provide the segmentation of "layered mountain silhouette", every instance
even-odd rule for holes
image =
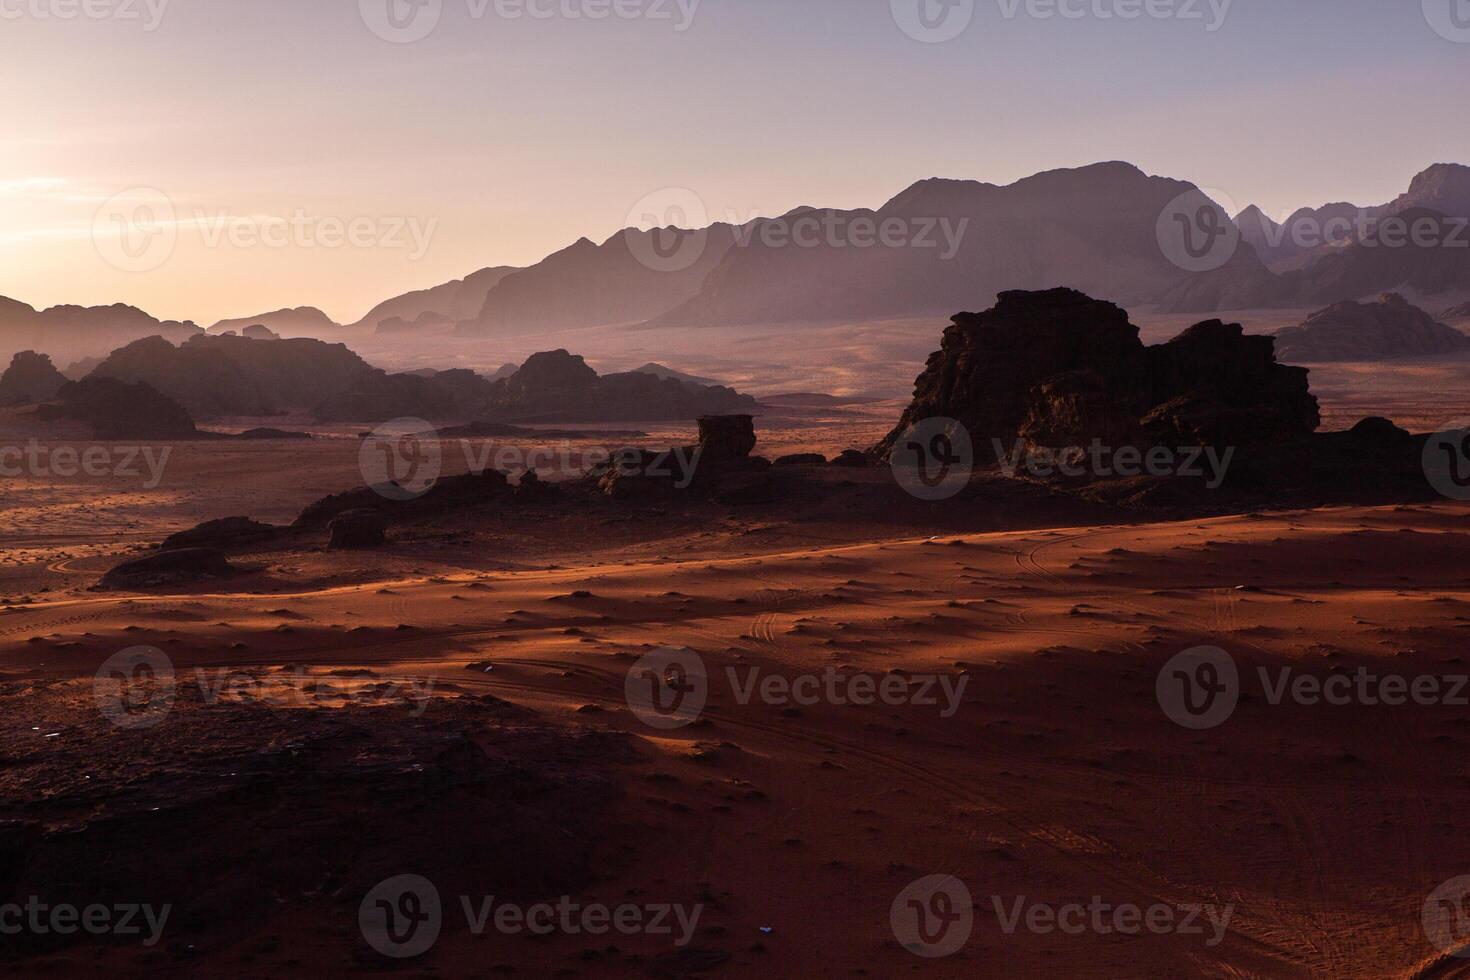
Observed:
[[[1276,335],[1278,357],[1284,362],[1299,363],[1342,361],[1370,361],[1470,352],[1470,337],[1432,317],[1397,294],[1390,292],[1374,303],[1342,302],[1317,312],[1300,325],[1279,331]]]
[[[439,326],[451,326],[477,316],[484,305],[487,294],[508,276],[519,271],[516,267],[501,266],[482,269],[464,278],[427,289],[410,292],[380,303],[352,326],[366,328],[375,332],[393,333]]]
[[[1061,283],[1122,300],[1145,302],[1185,280],[1189,274],[1172,264],[1161,250],[1156,228],[1172,201],[1195,188],[1187,183],[1148,175],[1127,163],[1104,163],[1078,169],[1049,171],[1005,186],[970,181],[928,180],[917,183],[874,211],[823,211],[804,209],[776,219],[762,219],[745,228],[741,246],[729,251],[696,297],[654,321],[664,326],[716,326],[742,323],[865,320],[947,312],[1009,289],[1042,289]],[[793,244],[794,231],[803,222],[808,235],[818,227],[816,245]],[[868,244],[872,227],[892,230],[886,242]],[[1255,255],[1241,255],[1240,261],[1265,272]]]
[[[497,267],[381,302],[359,322],[342,328],[314,307],[290,309],[218,322],[211,333],[261,325],[283,336],[340,336],[339,329],[406,337],[431,329],[468,338],[498,338],[611,325],[683,328],[735,325],[859,322],[948,313],[1006,291],[1045,289],[1061,283],[1123,303],[1175,314],[1257,308],[1315,308],[1395,291],[1418,303],[1457,304],[1470,297],[1470,167],[1439,163],[1418,174],[1405,192],[1386,204],[1362,207],[1344,202],[1300,210],[1279,224],[1253,206],[1232,219],[1202,196],[1220,227],[1237,222],[1242,241],[1220,268],[1188,272],[1165,254],[1159,231],[1182,196],[1201,193],[1189,182],[1148,175],[1128,163],[1112,162],[1040,173],[1008,185],[941,179],[920,180],[875,210],[798,208],[784,215],[694,229],[623,229],[599,244],[584,238],[525,269]],[[134,307],[55,307],[41,312],[14,300],[0,299],[0,357],[22,349],[46,352],[59,364],[102,355],[130,341],[157,334],[179,343],[200,330],[194,323],[161,322]]]
[[[490,290],[476,316],[459,324],[455,332],[471,337],[504,336],[614,324],[633,324],[651,320],[696,296],[711,271],[734,246],[737,229],[726,223],[699,230],[659,229],[644,231],[626,228],[599,245],[584,238],[527,269],[511,273]],[[684,249],[693,260],[684,266]]]
[[[110,351],[133,340],[156,335],[178,342],[203,332],[194,322],[161,321],[134,307],[121,304],[95,307],[64,305],[38,310],[22,302],[0,296],[0,354],[10,354],[23,350],[45,352],[55,363],[64,364],[84,358],[106,355]]]
[[[437,420],[461,419],[501,422],[679,421],[760,408],[755,399],[723,386],[702,384],[640,372],[599,375],[582,357],[562,349],[533,355],[511,375],[492,381],[466,370],[392,375],[377,370],[357,379],[349,388],[322,401],[313,412],[319,421],[382,421],[403,417]]]
[[[390,373],[373,367],[344,345],[307,338],[257,340],[235,334],[199,335],[177,346],[161,337],[142,338],[114,351],[93,370],[85,381],[112,380],[128,385],[145,385],[197,419],[305,413],[324,423],[353,422],[375,423],[405,416],[437,421],[674,421],[760,408],[756,400],[726,387],[640,371],[600,375],[580,357],[563,350],[535,354],[519,367],[508,365],[489,378],[465,369]],[[28,352],[18,356],[0,381],[0,396],[11,395],[11,401],[38,402],[65,388],[66,381],[44,356]]]
[[[1314,306],[1364,298],[1393,290],[1422,298],[1470,293],[1470,166],[1437,163],[1417,175],[1406,192],[1385,205],[1367,206],[1339,203],[1298,210],[1282,224],[1275,223],[1256,206],[1249,207],[1235,218],[1243,239],[1271,269],[1265,274],[1237,263],[1196,278],[1163,297],[1160,308],[1173,312],[1194,312],[1228,308]]]

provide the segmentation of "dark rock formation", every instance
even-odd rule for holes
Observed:
[[[89,378],[79,382],[69,382],[60,389],[55,403],[40,406],[35,413],[42,421],[77,421],[89,424],[96,438],[107,440],[194,439],[201,437],[187,411],[177,403],[144,383],[129,384],[112,378]]]
[[[256,340],[238,336],[199,336],[178,347],[159,337],[146,338],[114,351],[93,373],[92,377],[109,377],[127,381],[144,381],[186,407],[197,418],[228,416],[257,416],[308,410],[330,396],[346,390],[374,369],[343,345],[304,338],[285,340]]]
[[[47,355],[29,351],[22,351],[15,354],[10,365],[0,378],[0,405],[32,404],[51,400],[67,382],[66,378],[56,369]]]
[[[329,550],[338,550],[373,547],[386,542],[387,519],[379,510],[356,509],[342,512],[332,519],[328,526],[329,534]]]
[[[1375,303],[1342,302],[1316,312],[1299,326],[1283,329],[1276,336],[1277,353],[1281,360],[1289,363],[1347,361],[1371,361],[1455,353],[1470,350],[1470,337],[1432,317],[1397,293],[1386,293]]]
[[[1270,337],[1246,337],[1239,326],[1213,321],[1196,325],[1167,344],[1146,348],[1124,310],[1069,289],[1055,289],[1043,292],[1006,292],[991,311],[957,315],[916,384],[915,396],[897,428],[874,450],[886,458],[905,429],[928,418],[951,417],[967,426],[979,461],[1010,452],[1016,442],[1054,448],[1087,445],[1095,439],[1112,446],[1158,444],[1247,446],[1304,436],[1319,425],[1318,405],[1308,390],[1306,370],[1276,365]]]
[[[698,419],[699,435],[698,445],[701,452],[701,460],[715,461],[747,458],[756,445],[753,417],[749,415],[724,415],[720,416],[703,416]]]
[[[515,499],[522,503],[538,503],[548,501],[556,498],[558,493],[555,485],[541,480],[536,470],[527,470],[522,476],[515,489]]]
[[[535,354],[510,375],[494,381],[463,369],[392,374],[372,370],[358,377],[351,386],[320,401],[312,410],[319,422],[379,422],[393,418],[412,417],[436,421],[454,419],[481,419],[486,425],[514,421],[561,422],[565,421],[682,420],[708,414],[758,407],[755,400],[723,387],[710,387],[638,372],[600,376],[579,356],[561,350]]]
[[[805,453],[803,454],[792,454],[780,457],[775,460],[773,465],[778,466],[823,466],[827,464],[827,458],[821,454],[815,453]]]
[[[1169,446],[1210,445],[1248,447],[1282,443],[1307,436],[1321,424],[1318,402],[1310,392],[1307,370],[1277,364],[1271,337],[1245,335],[1240,325],[1213,320],[1195,325],[1167,343],[1148,348],[1151,379],[1150,410],[1144,420],[1148,444]],[[1188,422],[1174,425],[1176,416]],[[1181,406],[1184,410],[1176,412],[1168,406]]]
[[[248,339],[263,340],[281,340],[281,336],[263,324],[254,324],[244,328],[239,335]]]
[[[867,453],[853,448],[843,451],[831,461],[831,465],[838,467],[851,468],[865,468],[874,465],[874,458]]]
[[[275,526],[255,521],[248,517],[238,516],[207,521],[191,529],[174,534],[165,539],[161,546],[163,551],[203,547],[223,550],[257,542],[270,538],[283,530]]]
[[[512,421],[665,421],[695,419],[700,416],[738,413],[761,407],[753,398],[720,386],[704,386],[672,378],[637,372],[600,376],[579,356],[560,350],[535,354],[514,374],[493,385],[483,413],[488,418]]]
[[[213,548],[196,547],[162,551],[124,562],[107,572],[99,582],[99,588],[106,590],[140,589],[202,581],[230,575],[235,571],[221,551]]]
[[[381,371],[371,371],[358,378],[350,388],[327,397],[313,407],[312,415],[319,422],[356,422],[377,423],[396,418],[410,417],[434,420],[456,418],[475,410],[469,406],[462,407],[453,390],[439,383],[436,378],[410,374],[391,374]]]
[[[480,506],[504,499],[510,495],[511,489],[505,474],[495,470],[488,470],[483,473],[442,478],[417,496],[407,495],[395,486],[377,488],[365,487],[326,497],[308,506],[293,523],[294,528],[324,528],[339,514],[358,509],[372,510],[383,514],[390,522]]]
[[[1466,303],[1446,310],[1441,314],[1441,320],[1454,320],[1470,318],[1470,303]]]

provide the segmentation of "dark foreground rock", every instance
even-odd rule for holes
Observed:
[[[386,543],[387,518],[377,510],[358,509],[344,512],[333,518],[328,527],[330,536],[328,546],[330,550],[338,550],[374,547]]]
[[[299,528],[318,528],[327,526],[337,515],[359,509],[378,511],[391,523],[412,518],[430,516],[505,500],[513,493],[506,476],[499,471],[488,470],[483,473],[441,478],[423,490],[409,490],[390,483],[377,487],[364,487],[323,498],[308,506],[292,524]]]
[[[235,571],[221,551],[215,548],[196,547],[167,550],[127,561],[113,568],[102,577],[98,587],[105,590],[125,590],[191,583],[229,576]]]
[[[712,461],[743,459],[749,457],[757,442],[752,415],[723,415],[719,416],[703,416],[698,419],[699,437],[698,444],[703,458]]]

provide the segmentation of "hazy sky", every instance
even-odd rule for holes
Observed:
[[[974,4],[968,28],[947,43],[923,43],[914,0],[490,0],[330,0],[0,0],[0,293],[34,304],[128,302],[165,317],[210,321],[287,306],[318,305],[337,319],[355,319],[377,300],[498,264],[528,264],[584,235],[600,241],[625,224],[641,198],[668,186],[693,189],[713,220],[783,212],[796,205],[876,206],[915,180],[933,175],[1007,182],[1040,170],[1119,158],[1217,190],[1237,207],[1257,202],[1271,214],[1334,200],[1379,204],[1401,192],[1415,172],[1436,161],[1469,162],[1470,43],[1457,43],[1451,3],[1470,26],[1470,0],[1405,0],[1233,0],[1183,0],[1059,0],[1075,17],[1042,0],[925,0],[936,32],[954,29]],[[142,215],[173,244],[161,254],[145,235],[129,253],[116,251],[114,217]],[[389,1],[405,33],[436,27],[414,44],[385,41]],[[1144,10],[1136,20],[1099,15]]]

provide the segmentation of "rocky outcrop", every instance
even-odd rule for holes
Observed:
[[[255,521],[248,517],[238,516],[207,521],[190,529],[173,534],[164,540],[161,546],[162,551],[204,547],[223,550],[260,542],[278,534],[282,529],[275,526]]]
[[[364,487],[323,498],[308,506],[293,522],[293,528],[324,528],[338,515],[357,509],[378,511],[391,522],[470,508],[506,499],[512,492],[506,476],[497,470],[488,470],[483,473],[441,478],[420,493],[412,494],[393,484],[380,487]]]
[[[14,355],[10,365],[0,378],[0,405],[32,404],[52,400],[68,380],[56,369],[47,355],[29,351],[23,351]]]
[[[494,384],[484,407],[484,417],[512,421],[659,421],[692,420],[704,415],[722,415],[749,411],[760,407],[756,400],[726,387],[700,385],[674,378],[636,372],[600,376],[582,358],[563,350],[535,354],[514,374]]]
[[[698,419],[699,437],[698,445],[701,452],[701,459],[712,461],[742,459],[749,457],[757,442],[752,415],[726,415],[722,416],[703,416]]]
[[[40,406],[35,413],[42,421],[78,421],[89,425],[96,438],[107,440],[194,439],[201,436],[188,412],[176,402],[144,383],[131,384],[105,377],[67,383],[61,388],[54,403]]]
[[[1375,361],[1456,353],[1470,350],[1470,337],[1432,317],[1397,293],[1386,293],[1375,303],[1342,302],[1316,312],[1300,325],[1284,329],[1276,335],[1277,353],[1281,360],[1291,363],[1350,361]]]
[[[1148,348],[1151,382],[1150,409],[1143,421],[1149,445],[1211,445],[1252,447],[1289,442],[1312,434],[1320,424],[1319,405],[1310,392],[1307,370],[1277,364],[1272,337],[1245,335],[1241,326],[1214,320],[1194,325],[1168,343]],[[1181,402],[1189,407],[1181,414],[1189,420],[1187,425],[1172,424],[1170,406]]]
[[[1466,303],[1446,310],[1441,314],[1441,320],[1454,320],[1470,318],[1470,303]]]
[[[106,590],[134,590],[204,581],[231,575],[235,570],[218,549],[197,547],[162,551],[124,562],[107,572],[99,582],[99,588]]]
[[[248,339],[261,340],[281,340],[281,336],[263,324],[254,324],[244,328],[240,331],[240,335]]]
[[[1316,401],[1309,392],[1306,370],[1276,364],[1270,337],[1246,337],[1239,326],[1212,321],[1196,325],[1166,344],[1145,348],[1123,309],[1068,288],[1039,292],[1006,292],[991,311],[958,314],[916,384],[915,396],[897,428],[874,450],[886,459],[899,436],[911,426],[929,418],[953,418],[968,428],[978,459],[984,461],[1009,452],[1018,440],[1032,447],[1086,446],[1096,439],[1108,445],[1231,445],[1243,447],[1309,435],[1320,422]]]
[[[261,340],[232,335],[199,336],[178,347],[159,337],[146,338],[114,351],[91,375],[146,383],[185,406],[196,418],[270,415],[284,412],[305,411],[337,393],[345,391],[374,370],[344,345],[324,343],[315,339]]]

